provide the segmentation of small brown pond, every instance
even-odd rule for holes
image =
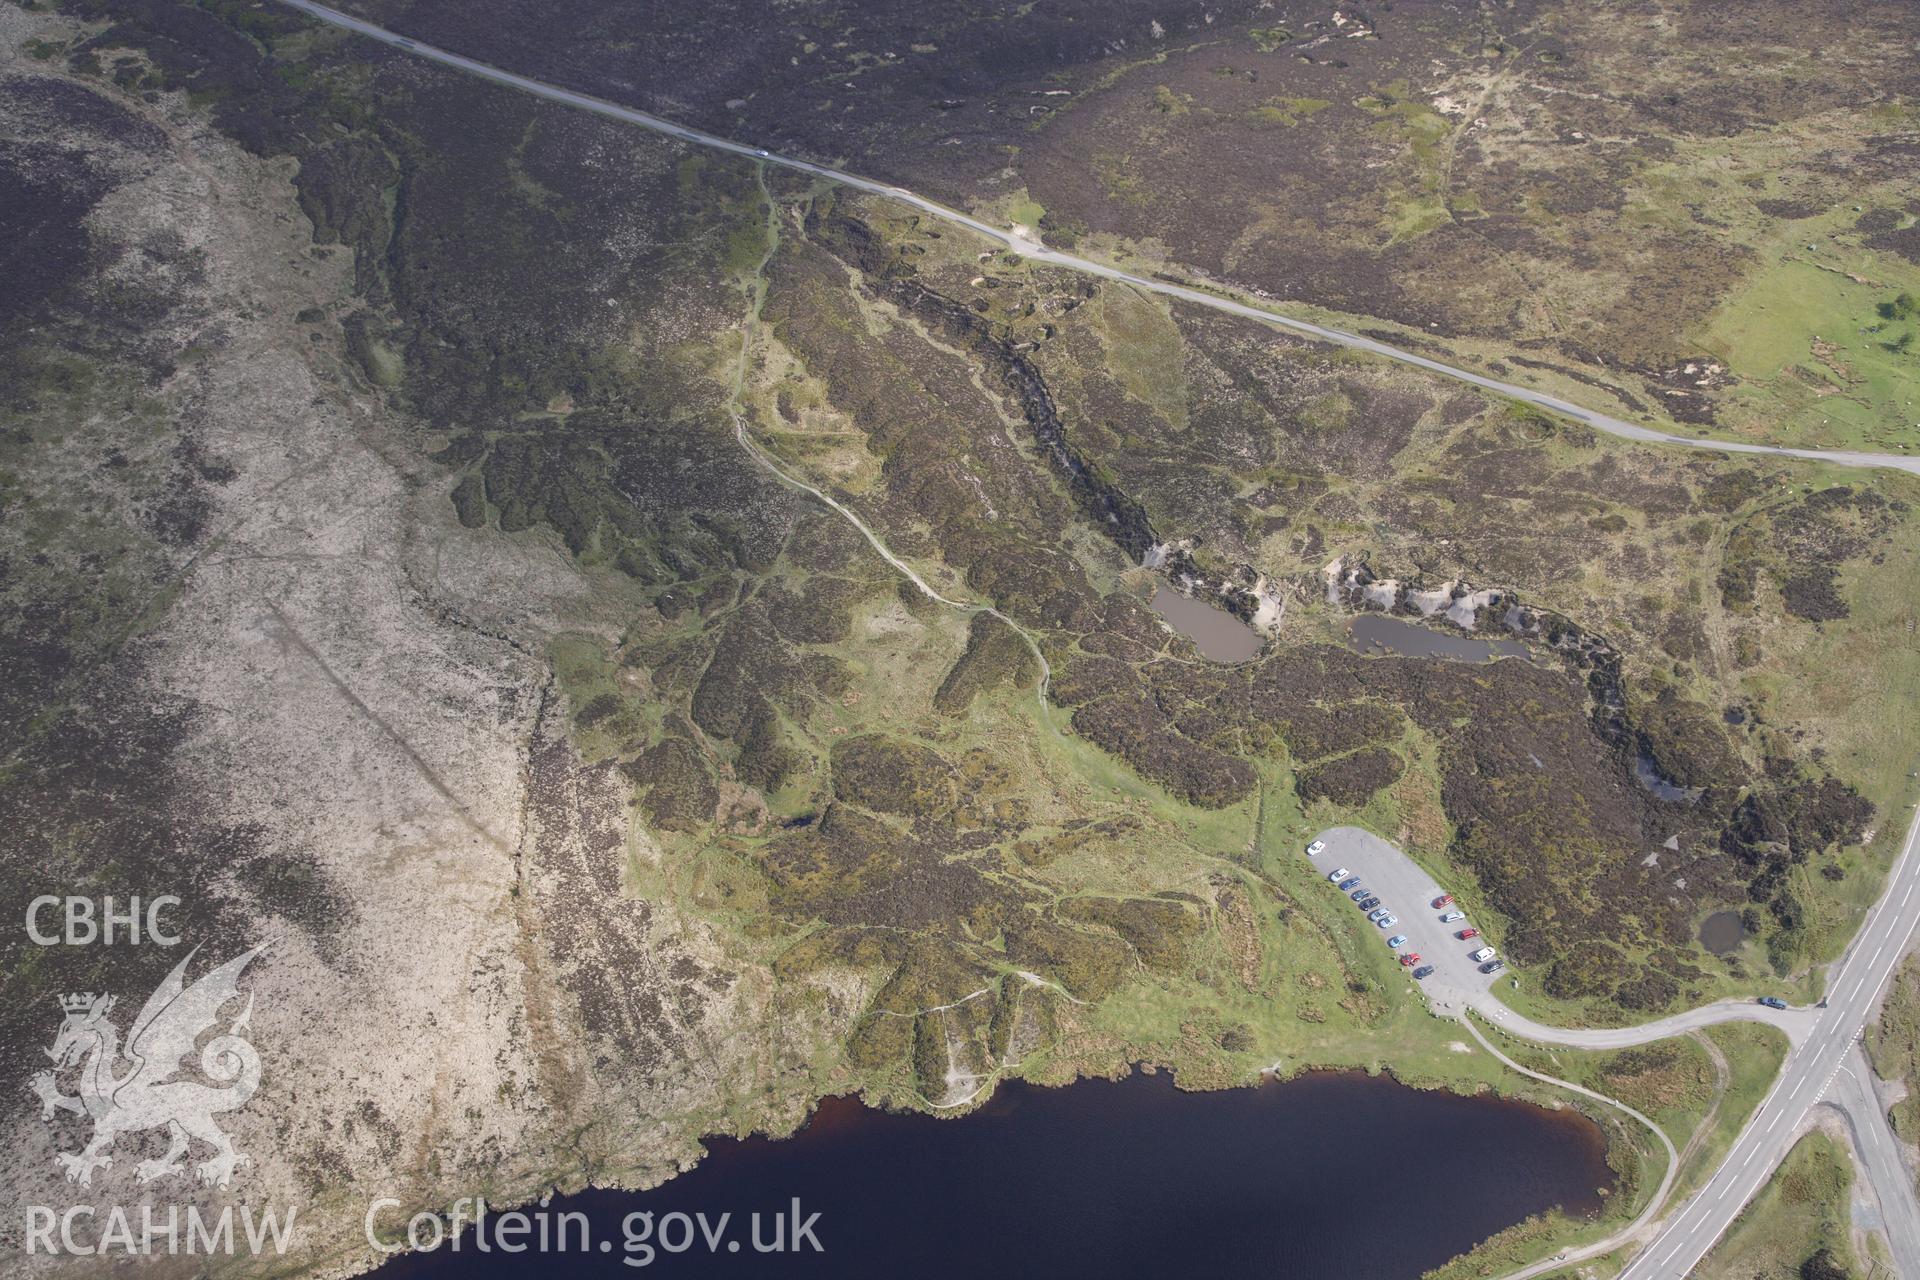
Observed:
[[[1702,946],[1716,955],[1725,955],[1737,950],[1745,939],[1746,933],[1740,912],[1729,910],[1710,914],[1701,924],[1698,934]]]
[[[1259,654],[1263,642],[1259,633],[1238,617],[1215,606],[1185,596],[1163,582],[1158,587],[1150,604],[1175,630],[1192,640],[1203,656],[1221,662],[1243,662]]]

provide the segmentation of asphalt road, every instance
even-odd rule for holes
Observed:
[[[1312,860],[1322,875],[1342,865],[1381,889],[1383,901],[1409,922],[1400,928],[1425,955],[1440,957],[1438,970],[1422,986],[1436,1012],[1462,1017],[1468,1007],[1516,1035],[1551,1044],[1594,1049],[1629,1047],[1721,1022],[1750,1019],[1781,1027],[1792,1044],[1781,1074],[1711,1179],[1672,1214],[1624,1272],[1621,1280],[1676,1280],[1687,1275],[1723,1233],[1803,1131],[1809,1111],[1835,1089],[1861,1137],[1861,1150],[1889,1228],[1903,1275],[1920,1280],[1920,1212],[1875,1102],[1856,1042],[1920,922],[1920,857],[1915,854],[1920,818],[1916,817],[1882,895],[1844,956],[1829,972],[1827,1007],[1773,1011],[1750,1001],[1723,1001],[1636,1026],[1604,1029],[1563,1029],[1539,1024],[1506,1008],[1463,954],[1477,943],[1456,942],[1426,903],[1441,891],[1432,878],[1392,843],[1357,828],[1339,827],[1319,833],[1329,848]],[[1626,1244],[1623,1234],[1570,1253],[1568,1262],[1605,1254]]]
[[[1654,1021],[1617,1028],[1560,1028],[1536,1022],[1502,1005],[1494,995],[1489,994],[1473,1002],[1473,1010],[1511,1034],[1548,1044],[1595,1050],[1623,1048],[1728,1021],[1763,1022],[1780,1028],[1795,1045],[1805,1038],[1816,1022],[1816,1010],[1801,1008],[1774,1010],[1751,1000],[1729,999],[1683,1011]]]
[[[1872,1087],[1872,1069],[1858,1044],[1848,1052],[1825,1100],[1843,1113],[1853,1133],[1855,1147],[1881,1210],[1881,1219],[1890,1243],[1896,1274],[1902,1277],[1920,1277],[1920,1200],[1916,1199],[1913,1181],[1899,1155],[1897,1141],[1888,1124],[1886,1110]]]
[[[1677,1280],[1697,1265],[1788,1151],[1809,1113],[1833,1086],[1920,922],[1920,860],[1914,853],[1920,818],[1916,818],[1882,895],[1845,955],[1829,972],[1828,1007],[1811,1011],[1813,1020],[1789,1054],[1772,1091],[1756,1109],[1713,1177],[1665,1221],[1663,1229],[1622,1274],[1622,1280]],[[1920,1255],[1920,1239],[1908,1238],[1896,1252]],[[1920,1276],[1920,1271],[1902,1271],[1903,1276]]]
[[[655,115],[526,77],[400,35],[310,0],[280,0],[318,20],[467,73],[545,99],[626,122],[686,142],[829,180],[847,187],[887,197],[974,232],[1028,258],[1282,328],[1420,368],[1525,402],[1623,438],[1715,451],[1797,457],[1848,466],[1894,468],[1920,475],[1920,458],[1876,453],[1801,449],[1677,436],[1608,415],[1533,389],[1510,384],[1371,339],[1282,314],[1214,293],[1134,273],[1047,247],[1035,239],[980,220],[908,190],[809,161],[778,154],[682,125]]]

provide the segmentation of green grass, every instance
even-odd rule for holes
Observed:
[[[1282,759],[1260,759],[1261,795],[1214,811],[1182,805],[1116,758],[1064,730],[1065,711],[1042,716],[1030,688],[987,694],[955,725],[926,716],[926,696],[958,652],[963,615],[946,609],[917,636],[877,639],[862,630],[873,609],[855,617],[855,643],[835,646],[851,677],[849,695],[819,704],[804,733],[818,752],[836,735],[863,732],[879,722],[926,737],[951,758],[980,746],[1011,766],[1042,827],[1062,817],[1127,815],[1141,822],[1140,835],[1067,854],[1044,867],[995,870],[1036,906],[1078,895],[1136,896],[1172,890],[1201,896],[1211,923],[1180,976],[1140,970],[1095,1009],[1059,1007],[1074,1031],[1020,1064],[1018,1073],[1051,1080],[1129,1060],[1158,1061],[1194,1085],[1241,1084],[1276,1062],[1284,1073],[1330,1065],[1385,1070],[1415,1082],[1471,1088],[1505,1076],[1450,1025],[1431,1018],[1408,981],[1326,896],[1298,855],[1299,838],[1316,822],[1353,820],[1400,841],[1497,932],[1501,926],[1445,856],[1448,837],[1431,741],[1412,729],[1398,747],[1409,766],[1406,777],[1354,814],[1322,804],[1303,814]],[[1147,403],[1180,401],[1181,342],[1156,301],[1107,289],[1081,318],[1127,357],[1114,372],[1130,395]],[[740,952],[763,957],[773,950],[766,935],[748,936],[755,902],[746,872],[759,836],[710,851],[683,850],[673,881],[707,918],[741,935]],[[1902,592],[1889,590],[1860,605],[1881,652],[1852,664],[1863,680],[1884,672],[1902,622]],[[1772,644],[1784,686],[1802,686],[1810,657],[1850,642],[1851,624]],[[1600,628],[1622,622],[1630,602],[1598,571],[1569,588],[1570,605]],[[763,399],[776,384],[803,414],[814,415],[824,392],[812,379],[788,380],[777,342],[768,342],[752,388]],[[1213,890],[1224,882],[1246,898],[1258,949],[1252,978],[1216,913]],[[1837,931],[1878,883],[1872,860],[1862,855],[1859,870],[1828,890]],[[1589,464],[1597,453],[1642,454],[1607,438],[1591,445],[1557,437],[1544,447],[1554,465]],[[1514,1003],[1547,1021],[1578,1022],[1581,1012],[1537,996],[1537,975],[1522,972]],[[1914,730],[1852,714],[1842,732],[1879,734],[1870,751],[1878,759]],[[985,244],[954,235],[936,245],[964,279]],[[1440,438],[1422,437],[1395,469],[1445,467]],[[1001,288],[990,302],[1017,334],[1023,289]],[[1714,978],[1703,996],[1778,989],[1778,982]],[[1757,1057],[1751,1073],[1735,1067],[1735,1085],[1763,1085],[1772,1072],[1759,1048],[1735,1045]],[[1704,1143],[1723,1143],[1751,1100],[1720,1113]],[[813,793],[803,786],[767,799],[776,816],[788,816]],[[1363,511],[1392,476],[1345,482]],[[821,455],[785,456],[782,460],[821,483],[841,483],[820,471]],[[1696,1102],[1676,1101],[1669,1122],[1689,1130],[1701,1120]],[[1626,543],[1656,542],[1664,533],[1635,515]],[[1008,280],[1031,278],[1032,269],[998,259],[990,270]],[[1895,550],[1880,570],[1896,581],[1906,553]],[[1332,397],[1314,408],[1331,418],[1351,406]],[[840,1086],[889,1088],[887,1080],[854,1076]],[[1791,717],[1818,732],[1833,712]],[[991,965],[995,939],[982,937],[972,951]],[[1810,469],[1792,475],[1823,483],[1838,471]],[[613,673],[588,669],[580,676],[603,687]],[[1290,626],[1314,625],[1310,609]],[[814,435],[811,418],[792,438]],[[1268,887],[1294,899],[1289,908]]]
[[[1130,288],[1103,289],[1095,303],[1099,330],[1112,355],[1112,366],[1126,393],[1153,409],[1177,429],[1185,430],[1189,423],[1187,385],[1183,367],[1184,345],[1162,299],[1150,297]]]
[[[1037,230],[1046,214],[1045,207],[1035,200],[1022,188],[1011,197],[1006,207],[1006,212],[1011,221],[1032,230]]]
[[[1904,268],[1895,258],[1846,249],[1824,238],[1818,224],[1795,223],[1795,241],[1781,248],[1715,316],[1703,339],[1707,350],[1722,359],[1745,384],[1733,394],[1726,418],[1733,428],[1764,433],[1783,442],[1890,451],[1920,446],[1920,319],[1884,317],[1879,311],[1904,291],[1920,288],[1920,270]]]
[[[1330,100],[1320,98],[1300,96],[1276,96],[1264,99],[1262,103],[1247,114],[1256,123],[1291,127],[1333,105]]]
[[[1678,1195],[1688,1194],[1715,1169],[1749,1117],[1771,1089],[1790,1046],[1783,1033],[1767,1025],[1755,1023],[1726,1023],[1709,1028],[1703,1033],[1720,1051],[1728,1065],[1728,1078],[1717,1107],[1704,1132],[1696,1130],[1698,1142],[1690,1154],[1683,1152],[1682,1171],[1675,1187]]]
[[[1826,1249],[1847,1273],[1856,1265],[1850,1238],[1848,1197],[1853,1178],[1852,1163],[1844,1147],[1822,1131],[1802,1137],[1765,1187],[1693,1274],[1699,1280],[1798,1280],[1802,1264],[1820,1249]]]
[[[1901,968],[1884,1003],[1879,1020],[1868,1028],[1867,1045],[1876,1073],[1890,1082],[1906,1082],[1909,1093],[1892,1107],[1889,1114],[1896,1131],[1903,1141],[1912,1142],[1920,1131],[1920,1099],[1914,1092],[1920,1085],[1920,961],[1910,958]]]
[[[1627,1050],[1602,1053],[1544,1047],[1516,1039],[1482,1020],[1479,1025],[1509,1056],[1531,1068],[1595,1090],[1635,1107],[1654,1120],[1681,1151],[1682,1165],[1669,1203],[1684,1197],[1711,1172],[1771,1085],[1788,1048],[1784,1035],[1761,1024],[1727,1024],[1709,1029],[1704,1036],[1727,1062],[1724,1078],[1705,1042],[1690,1035]],[[1428,1275],[1429,1280],[1456,1280],[1502,1274],[1557,1251],[1602,1238],[1645,1208],[1642,1194],[1620,1198],[1596,1221],[1571,1219],[1552,1213],[1516,1225]],[[1615,1137],[1608,1159],[1628,1171],[1629,1185],[1636,1193],[1650,1193],[1663,1175],[1667,1156],[1643,1127],[1609,1109],[1607,1115]]]

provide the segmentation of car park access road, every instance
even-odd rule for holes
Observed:
[[[1629,1263],[1620,1280],[1676,1280],[1691,1273],[1790,1149],[1810,1109],[1824,1098],[1845,1065],[1920,923],[1920,861],[1914,853],[1920,818],[1916,818],[1880,901],[1873,907],[1844,957],[1828,971],[1826,1007],[1812,1011],[1813,1021],[1789,1054],[1772,1091],[1755,1110],[1713,1176],[1667,1219],[1661,1233]],[[1896,1256],[1920,1256],[1920,1240],[1905,1239],[1896,1246]],[[1888,1214],[1889,1230],[1899,1229],[1899,1216]]]
[[[1894,1256],[1920,1259],[1920,1211],[1905,1213],[1912,1192],[1902,1176],[1890,1190],[1880,1182],[1897,1174],[1871,1152],[1873,1127],[1862,1123],[1859,1112],[1874,1108],[1859,1097],[1867,1069],[1856,1043],[1920,922],[1920,859],[1915,853],[1920,817],[1916,817],[1888,878],[1886,889],[1842,958],[1828,970],[1826,1007],[1775,1011],[1751,1002],[1723,1001],[1630,1028],[1570,1029],[1545,1026],[1502,1007],[1464,957],[1472,945],[1445,937],[1439,942],[1441,961],[1426,990],[1436,1013],[1464,1018],[1470,1008],[1509,1033],[1550,1044],[1599,1049],[1627,1047],[1725,1021],[1758,1020],[1782,1028],[1792,1045],[1772,1090],[1754,1111],[1713,1176],[1662,1222],[1652,1241],[1634,1255],[1620,1280],[1680,1280],[1692,1271],[1767,1179],[1802,1131],[1811,1109],[1824,1100],[1845,1068],[1861,1076],[1848,1107],[1891,1234],[1899,1234]],[[1427,930],[1415,945],[1446,929],[1426,903],[1442,889],[1396,846],[1360,829],[1342,827],[1321,833],[1328,848],[1311,861],[1323,872],[1341,864],[1379,886],[1395,886],[1382,900],[1397,911],[1408,901]],[[1630,1232],[1567,1253],[1569,1264],[1610,1252],[1633,1242]],[[1555,1267],[1538,1263],[1518,1275],[1542,1274]],[[1920,1278],[1920,1269],[1900,1273]]]

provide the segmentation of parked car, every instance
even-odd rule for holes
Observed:
[[[1440,915],[1439,920],[1443,923],[1452,923],[1461,920],[1465,918],[1464,912],[1457,910],[1451,910]]]
[[[1406,935],[1395,935],[1387,938],[1387,945],[1392,949],[1397,949],[1406,944],[1409,940]]]
[[[1440,909],[1451,905],[1454,901],[1452,895],[1444,893],[1432,901],[1431,906],[1435,909]]]
[[[1776,996],[1764,996],[1757,999],[1759,1004],[1778,1010],[1785,1010],[1789,1007],[1784,1000]]]
[[[1403,966],[1411,967],[1419,962],[1421,958],[1420,954],[1416,952],[1411,952],[1400,955],[1399,962]]]
[[[1357,902],[1370,895],[1372,891],[1363,886],[1353,890],[1349,895],[1352,900]]]
[[[1389,913],[1385,907],[1377,907],[1368,911],[1367,917],[1369,921],[1375,921]]]
[[[1493,960],[1497,954],[1494,948],[1482,946],[1471,953],[1469,959],[1477,963]]]
[[[1351,873],[1346,867],[1340,867],[1329,873],[1327,878],[1330,882],[1337,883],[1349,877]]]
[[[1380,907],[1380,899],[1376,896],[1370,895],[1359,902],[1359,906],[1365,910],[1372,911],[1376,908]]]
[[[1337,888],[1342,891],[1351,890],[1361,882],[1359,877],[1350,876],[1338,883]]]
[[[1425,979],[1434,972],[1434,966],[1426,965],[1418,968],[1414,969],[1411,976],[1417,980]]]
[[[1326,846],[1324,841],[1316,839],[1307,846],[1305,851],[1308,857],[1315,856],[1325,851]]]
[[[1457,931],[1456,937],[1461,940],[1468,940],[1479,936],[1479,930],[1469,927]]]
[[[1384,929],[1393,927],[1399,923],[1397,916],[1390,914],[1386,914],[1374,922],[1380,927]]]
[[[1491,975],[1502,971],[1505,967],[1504,962],[1496,959],[1488,962],[1480,966],[1480,971],[1485,974]]]

